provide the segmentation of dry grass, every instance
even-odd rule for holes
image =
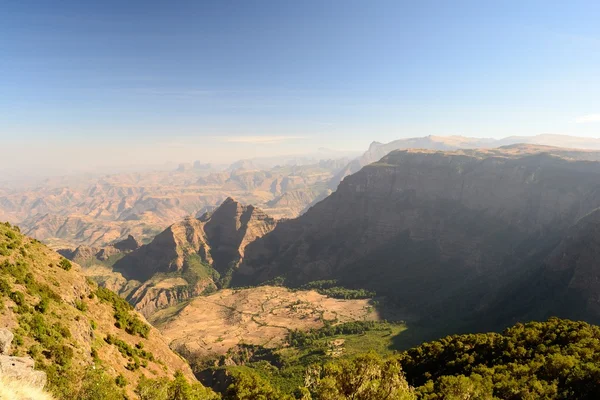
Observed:
[[[0,400],[52,400],[52,397],[47,393],[40,389],[35,388],[28,385],[22,381],[4,379],[0,379]]]
[[[378,313],[372,310],[369,300],[343,300],[330,298],[313,291],[293,291],[280,287],[261,286],[254,288],[237,290],[227,289],[208,296],[201,296],[184,305],[162,310],[151,316],[152,321],[171,342],[172,346],[184,352],[202,356],[225,353],[231,348],[242,342],[270,347],[280,346],[290,329],[308,330],[323,327],[325,319],[336,323],[380,319]]]

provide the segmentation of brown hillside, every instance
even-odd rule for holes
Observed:
[[[22,235],[17,229],[0,223],[0,326],[8,328],[15,334],[12,351],[15,356],[29,354],[36,360],[36,367],[48,373],[48,388],[58,399],[71,399],[81,383],[82,374],[94,366],[103,370],[113,378],[122,375],[130,385],[126,387],[130,394],[141,376],[152,377],[172,377],[176,371],[182,371],[190,380],[195,379],[187,363],[171,351],[166,340],[156,329],[150,327],[142,316],[129,308],[125,302],[113,293],[104,289],[98,289],[97,285],[84,277],[79,266],[71,263],[39,242]]]

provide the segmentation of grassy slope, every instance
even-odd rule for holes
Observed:
[[[99,289],[81,274],[79,266],[75,265],[69,269],[63,258],[37,241],[21,235],[17,229],[0,223],[0,325],[8,327],[16,334],[11,354],[18,355],[30,354],[36,361],[36,367],[45,370],[49,377],[48,387],[58,399],[70,397],[79,383],[85,370],[94,365],[103,369],[113,378],[122,375],[129,384],[125,387],[130,394],[142,375],[153,378],[173,376],[179,369],[190,379],[194,379],[187,363],[169,349],[167,343],[157,330],[149,329],[146,339],[139,333],[130,334],[116,326],[115,305],[119,304],[126,319],[144,325],[143,317],[128,308],[116,299],[101,300],[97,295]],[[114,339],[110,345],[106,339],[109,334]]]

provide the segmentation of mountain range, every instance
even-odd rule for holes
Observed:
[[[336,191],[295,219],[277,221],[260,209],[242,204],[230,198],[214,211],[197,218],[187,218],[163,231],[151,242],[125,254],[112,264],[112,271],[120,276],[115,288],[148,317],[162,308],[171,307],[201,294],[228,287],[280,284],[294,288],[324,280],[350,290],[369,290],[386,299],[386,307],[410,322],[441,327],[436,335],[460,330],[498,329],[523,318],[544,318],[554,315],[597,322],[600,315],[595,284],[597,275],[593,260],[597,253],[596,230],[600,200],[600,152],[520,144],[494,148],[441,151],[420,149],[394,151],[343,180]]]

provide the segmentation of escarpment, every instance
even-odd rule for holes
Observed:
[[[334,193],[296,219],[281,222],[273,231],[247,246],[243,263],[232,281],[237,285],[254,284],[280,278],[292,286],[320,279],[334,279],[346,286],[372,289],[391,298],[401,306],[427,318],[452,314],[470,314],[484,309],[500,291],[516,277],[540,265],[573,224],[600,205],[600,153],[535,146],[516,145],[492,150],[466,150],[450,152],[419,150],[396,151],[345,179]]]

